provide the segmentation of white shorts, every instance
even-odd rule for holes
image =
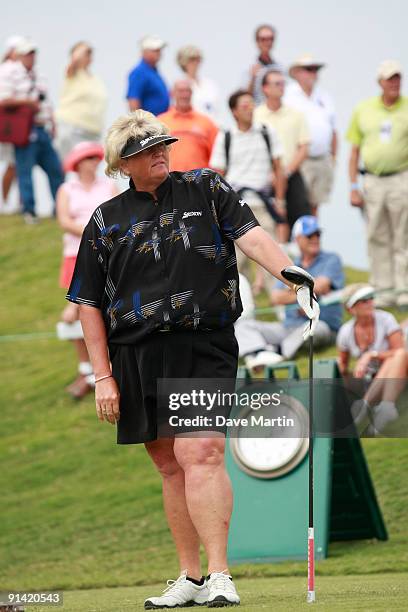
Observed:
[[[0,160],[1,162],[5,162],[7,166],[10,165],[15,165],[15,158],[14,145],[9,143],[0,143]]]

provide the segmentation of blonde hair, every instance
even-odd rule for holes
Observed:
[[[185,72],[188,61],[193,58],[198,58],[196,57],[202,58],[202,54],[199,48],[193,45],[188,45],[179,49],[176,58],[179,65],[182,70]]]
[[[152,113],[139,109],[135,111],[119,117],[112,125],[109,130],[105,142],[105,158],[107,165],[105,172],[108,177],[115,177],[119,174],[124,175],[121,170],[121,155],[127,143],[132,140],[141,140],[149,136],[154,136],[164,134],[169,134],[169,130],[166,125],[159,121]]]

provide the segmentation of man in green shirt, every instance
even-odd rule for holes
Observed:
[[[368,249],[371,274],[371,282],[379,293],[376,299],[377,306],[388,307],[396,304],[402,308],[408,308],[408,248],[407,244],[408,230],[408,98],[400,95],[402,71],[401,65],[397,61],[388,60],[381,63],[378,70],[378,81],[382,91],[381,95],[361,102],[354,111],[346,137],[352,143],[349,166],[351,205],[365,209],[367,219]],[[360,190],[358,179],[360,156],[365,170],[363,189]]]

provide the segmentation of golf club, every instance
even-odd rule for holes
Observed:
[[[315,601],[315,593],[314,538],[314,523],[313,500],[314,483],[313,462],[313,337],[311,334],[309,337],[309,445],[308,450],[309,472],[308,490],[309,502],[308,543],[308,583],[307,602],[311,603]],[[312,276],[303,269],[296,266],[289,266],[281,271],[282,276],[287,280],[297,285],[308,285],[310,293],[310,305],[313,306],[313,294],[314,280]],[[310,319],[310,327],[312,322]]]

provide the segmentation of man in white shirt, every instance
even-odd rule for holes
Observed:
[[[7,106],[26,106],[31,107],[33,114],[33,123],[27,145],[15,146],[16,167],[19,189],[23,207],[23,212],[26,223],[31,224],[37,221],[32,173],[34,166],[39,165],[47,175],[54,202],[59,187],[64,180],[64,176],[60,161],[51,140],[54,130],[54,123],[52,109],[44,82],[37,75],[34,69],[37,49],[35,44],[31,41],[24,39],[15,47],[17,61],[10,63],[6,70],[2,71],[0,77],[0,104]]]
[[[247,90],[239,90],[230,96],[229,105],[235,120],[236,124],[231,131],[220,131],[216,137],[209,166],[225,177],[228,183],[242,196],[252,209],[262,227],[273,236],[275,232],[275,224],[284,224],[286,217],[286,212],[284,199],[285,183],[280,161],[282,151],[280,142],[274,129],[267,126],[253,124],[254,102],[253,96]],[[249,263],[246,257],[238,251],[237,255],[239,270],[244,274],[247,269]],[[262,284],[262,277],[258,275],[253,288],[255,293],[260,291]],[[272,199],[272,187],[276,197]]]
[[[337,149],[336,118],[334,106],[331,97],[317,85],[318,75],[319,70],[323,67],[324,63],[317,61],[310,55],[303,55],[292,64],[289,70],[289,75],[295,80],[286,87],[285,103],[304,113],[308,122],[311,138],[308,158],[303,162],[301,170],[307,187],[312,213],[317,215],[317,209],[319,205],[328,201],[333,183],[333,172]]]

